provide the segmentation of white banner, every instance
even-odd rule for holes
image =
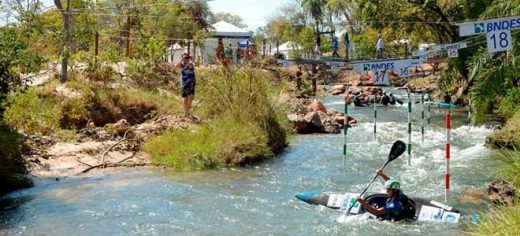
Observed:
[[[459,36],[467,36],[479,34],[483,34],[496,31],[511,30],[516,29],[520,29],[520,16],[514,16],[516,17],[511,17],[494,19],[481,21],[469,22],[459,24]]]

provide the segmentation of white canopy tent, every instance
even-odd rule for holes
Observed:
[[[215,50],[218,44],[218,38],[222,38],[225,46],[231,44],[234,52],[237,48],[237,43],[246,39],[250,39],[252,36],[252,32],[240,28],[224,21],[220,21],[212,25],[211,37],[204,40],[204,45],[200,48],[196,50],[197,58],[202,60],[206,64],[215,62]],[[169,47],[166,57],[167,61],[174,63],[180,61],[182,54],[187,51],[187,47],[183,47],[176,43]]]
[[[213,31],[212,29],[211,37],[205,40],[204,44],[203,55],[204,59],[204,63],[208,64],[215,63],[216,49],[218,45],[218,38],[222,38],[224,46],[231,44],[234,53],[234,55],[238,46],[238,42],[242,41],[245,39],[250,39],[252,36],[252,32],[240,28],[224,21],[220,21],[212,25]]]

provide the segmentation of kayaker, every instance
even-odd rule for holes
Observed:
[[[391,92],[388,94],[389,100],[389,104],[392,105],[396,105],[396,99]]]
[[[365,201],[360,197],[357,197],[357,201],[362,204],[365,209],[371,213],[376,215],[380,218],[387,220],[392,220],[397,221],[408,217],[406,211],[404,210],[408,207],[403,204],[403,202],[408,202],[406,195],[404,195],[400,189],[400,183],[397,179],[391,178],[384,174],[382,170],[378,170],[377,173],[386,181],[385,184],[386,192],[388,196],[388,199],[384,207],[376,208],[369,203]],[[415,215],[415,211],[413,214]]]
[[[383,105],[384,106],[388,106],[390,102],[390,98],[386,92],[384,93],[383,94],[381,98],[381,102]]]
[[[444,103],[451,104],[452,98],[451,100],[451,95],[447,92],[445,92],[444,99]]]
[[[358,91],[355,95],[353,99],[353,102],[356,107],[364,107],[364,106],[361,102],[361,93]]]

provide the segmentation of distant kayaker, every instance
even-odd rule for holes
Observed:
[[[381,102],[384,106],[388,106],[390,102],[390,97],[386,94],[388,93],[383,93],[382,97],[381,98]]]
[[[384,174],[382,170],[378,170],[377,173],[386,181],[385,184],[386,192],[388,196],[388,199],[384,207],[376,208],[369,203],[364,201],[361,197],[358,197],[357,200],[366,210],[375,215],[386,220],[393,220],[397,221],[406,218],[414,217],[415,213],[407,212],[408,206],[408,198],[404,195],[400,189],[400,182],[396,179],[391,178]]]
[[[396,101],[397,103],[396,99],[391,92],[388,94],[389,102],[389,104],[392,105],[396,105]]]
[[[357,92],[354,97],[353,100],[354,105],[357,107],[364,107],[364,106],[361,102],[361,93],[359,92]]]
[[[451,104],[452,101],[451,96],[448,92],[445,92],[445,94],[443,98],[444,99],[444,103]]]

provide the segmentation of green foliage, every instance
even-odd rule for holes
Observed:
[[[500,114],[504,117],[508,119],[512,117],[516,112],[517,114],[520,110],[520,88],[516,87],[517,88],[513,87],[513,88],[507,90],[506,96],[500,101],[499,108]]]
[[[234,120],[230,117],[225,117],[209,124],[203,125],[194,132],[186,130],[174,130],[154,138],[145,145],[145,149],[152,157],[155,163],[159,165],[171,167],[176,170],[200,170],[216,168],[222,165],[227,165],[234,166],[252,163],[262,159],[273,155],[269,148],[260,128],[260,127]]]
[[[517,203],[511,206],[500,206],[495,208],[490,211],[485,213],[482,218],[480,223],[476,225],[471,225],[469,231],[469,235],[479,236],[483,236],[494,235],[498,236],[519,235],[520,233],[520,205]]]
[[[360,58],[370,58],[374,57],[375,53],[375,46],[378,39],[378,33],[377,31],[372,29],[368,29],[365,33],[362,34],[358,34],[351,36],[351,40],[356,46],[357,57]]]
[[[14,131],[0,124],[0,179],[3,183],[0,186],[0,194],[2,194],[13,190],[31,186],[31,181],[26,176],[27,172],[23,160],[21,153],[22,147],[22,137]]]
[[[496,158],[502,161],[502,165],[495,174],[498,178],[507,180],[512,182],[516,186],[520,186],[520,151],[508,150],[505,149],[500,151],[500,153]]]
[[[145,148],[159,165],[164,165],[183,170],[212,168],[222,165],[242,165],[259,161],[281,151],[286,145],[286,133],[289,127],[285,115],[285,108],[277,102],[276,96],[283,87],[281,83],[276,81],[269,73],[255,69],[249,68],[236,69],[232,68],[198,70],[197,96],[200,101],[200,107],[197,107],[196,112],[211,122],[204,125],[194,133],[187,131],[175,130],[151,140]]]
[[[515,43],[513,52],[510,54],[501,53],[497,54],[488,54],[485,48],[480,49],[471,59],[469,63],[470,67],[470,81],[474,86],[470,89],[474,110],[474,119],[476,123],[481,123],[484,119],[486,114],[494,111],[497,107],[499,98],[503,96],[508,90],[513,88],[515,79],[517,81],[517,73],[520,66],[520,61],[515,59],[520,54],[520,50],[518,47],[518,37],[515,37]],[[503,103],[506,109],[508,103]],[[514,108],[509,108],[514,110]]]
[[[7,100],[9,105],[4,114],[4,120],[5,124],[16,129],[21,132],[26,133],[48,135],[52,133],[60,127],[59,121],[61,116],[60,100],[56,98],[51,94],[45,92],[38,88],[31,88],[25,92],[19,92],[10,94]]]
[[[513,148],[520,149],[520,109],[516,109],[516,114],[509,118],[505,124],[500,130],[496,131],[488,137],[488,142],[494,146],[498,148]]]
[[[5,98],[9,92],[15,90],[26,83],[20,77],[19,73],[27,73],[37,71],[38,67],[43,61],[42,57],[35,51],[30,48],[29,47],[26,41],[17,34],[14,29],[9,27],[7,28],[0,28],[0,107],[0,117],[3,110],[2,108]]]
[[[154,70],[153,64],[144,61],[132,59],[127,60],[127,65],[125,69],[127,76],[138,85],[146,87],[150,89],[156,88],[161,80],[161,76]]]
[[[175,97],[142,88],[137,89],[119,88],[109,88],[103,85],[90,84],[76,79],[60,86],[78,95],[64,97],[56,92],[56,84],[50,84],[44,87],[33,87],[26,91],[21,91],[11,94],[8,99],[9,106],[5,113],[4,120],[6,124],[24,133],[32,134],[53,135],[70,137],[66,129],[83,129],[89,120],[99,126],[103,126],[108,123],[114,123],[121,119],[125,119],[132,124],[142,123],[158,114],[164,114],[181,110],[181,102]]]

